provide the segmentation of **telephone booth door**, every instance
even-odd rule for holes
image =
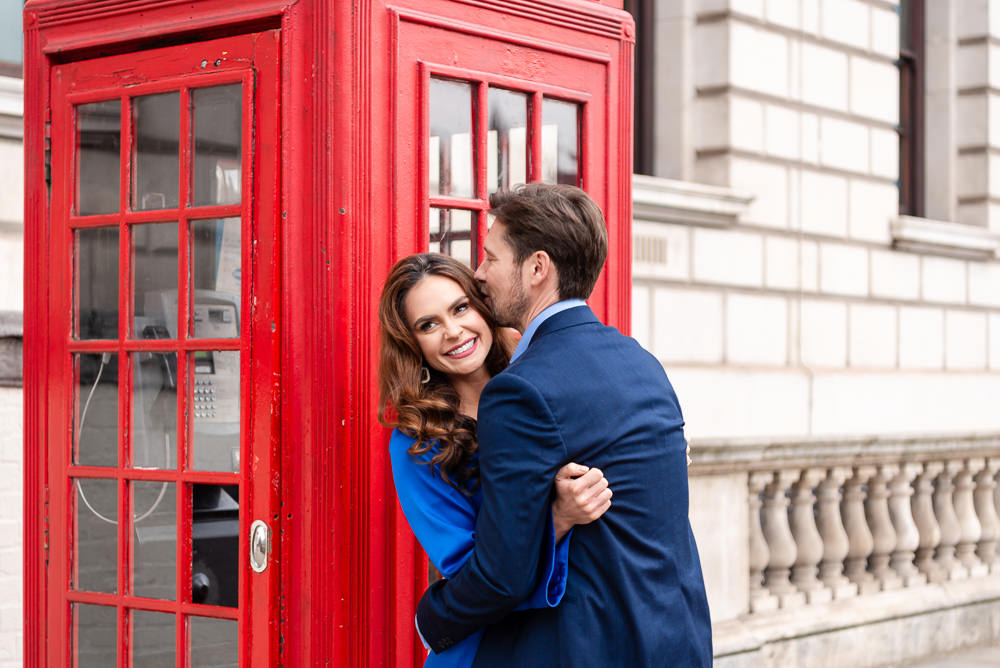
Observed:
[[[48,487],[47,666],[273,666],[276,647],[277,566],[269,548],[276,517],[275,456],[277,449],[277,265],[275,180],[276,172],[278,44],[276,30],[56,65],[51,74],[51,221]]]

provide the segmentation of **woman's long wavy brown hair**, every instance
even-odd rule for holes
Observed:
[[[478,446],[475,420],[459,413],[459,397],[446,376],[427,365],[406,317],[405,300],[410,290],[428,275],[443,276],[456,282],[469,298],[471,306],[484,318],[493,336],[493,345],[484,363],[491,377],[503,370],[509,362],[511,338],[497,325],[469,268],[451,257],[434,253],[422,253],[403,258],[394,265],[386,280],[379,303],[379,317],[381,340],[378,376],[380,393],[378,416],[380,423],[388,427],[395,427],[417,440],[408,451],[412,457],[428,453],[436,440],[438,451],[431,457],[430,464],[437,467],[446,482],[460,489],[463,484],[478,477],[478,467],[471,465],[470,459]],[[430,382],[420,383],[424,365],[430,370]]]

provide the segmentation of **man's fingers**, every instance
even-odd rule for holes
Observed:
[[[574,462],[570,462],[558,470],[556,477],[559,478],[576,478],[577,476],[581,476],[585,474],[589,471],[589,467]]]

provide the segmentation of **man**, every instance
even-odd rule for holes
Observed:
[[[659,363],[632,339],[602,325],[583,301],[591,294],[607,255],[606,227],[598,206],[579,188],[535,183],[491,196],[491,214],[496,217],[485,242],[486,257],[476,272],[498,321],[524,332],[509,367],[490,381],[480,399],[478,432],[483,503],[477,520],[475,551],[454,579],[434,583],[418,604],[417,627],[433,651],[441,652],[479,628],[488,625],[474,666],[563,666],[570,668],[625,666],[711,666],[712,660],[710,620],[696,545],[688,519],[688,495],[683,421],[677,399]],[[555,608],[512,612],[536,587],[543,542],[551,539],[550,493],[557,469],[571,460],[602,469],[614,492],[613,505],[599,521],[572,530],[566,593]]]

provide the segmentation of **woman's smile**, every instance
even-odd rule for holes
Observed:
[[[472,337],[463,343],[448,351],[444,354],[454,358],[463,358],[474,353],[475,351],[475,347],[478,341],[478,337]]]

